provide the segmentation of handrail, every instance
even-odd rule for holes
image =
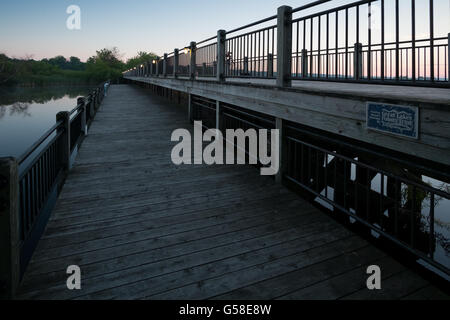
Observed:
[[[17,280],[22,276],[44,230],[59,193],[65,177],[71,168],[71,162],[77,146],[81,144],[86,133],[88,125],[92,120],[94,115],[105,95],[105,81],[86,97],[78,99],[76,107],[72,110],[58,113],[56,123],[49,129],[18,158],[16,164],[9,169],[14,173],[9,176],[10,183],[14,183],[17,191],[14,198],[8,200],[15,204],[9,206],[16,211],[10,215],[16,220],[17,231],[11,232],[14,237],[9,245],[14,249],[19,261],[11,263],[12,268],[11,272],[18,275]],[[11,280],[12,286],[16,287],[18,283]],[[76,117],[70,117],[76,113]]]
[[[429,25],[429,38],[417,39],[415,25],[417,12],[414,0],[408,2],[411,8],[410,40],[400,40],[400,5],[395,1],[395,17],[386,14],[385,0],[359,0],[324,10],[317,8],[314,13],[305,12],[302,16],[293,18],[293,14],[328,3],[334,0],[318,0],[293,9],[286,6],[280,7],[277,14],[228,31],[218,32],[217,37],[211,37],[196,43],[191,41],[190,59],[189,72],[191,80],[207,75],[221,82],[228,78],[276,79],[277,87],[292,87],[292,81],[312,80],[369,83],[379,83],[423,86],[450,87],[449,54],[450,31],[448,37],[443,36],[435,37],[433,0],[429,0],[430,16],[425,18]],[[376,18],[382,24],[381,40],[373,35],[370,23],[374,18],[370,13],[374,3],[381,5],[382,11],[381,17]],[[214,56],[208,55],[207,61],[202,61],[203,66],[196,64],[196,53],[204,47],[197,46],[215,40],[208,45],[217,46]],[[155,75],[142,67],[126,71],[124,75],[149,77]],[[395,23],[395,40],[385,43],[387,23]],[[349,33],[349,25],[356,23],[356,39]],[[178,64],[175,60],[173,76],[177,77]],[[242,33],[238,32],[261,24],[261,28],[253,28]],[[367,11],[369,16],[362,18],[361,10]],[[264,24],[274,19],[278,19],[276,24]],[[367,20],[368,24],[363,26],[361,20]],[[167,78],[167,73],[157,72]]]
[[[39,147],[55,130],[59,128],[62,123],[62,121],[58,121],[46,132],[30,147],[17,159],[18,163],[21,164],[25,161],[27,157],[31,155],[35,150],[39,148]]]

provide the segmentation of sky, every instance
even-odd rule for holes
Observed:
[[[199,41],[217,34],[217,30],[222,29],[229,30],[275,14],[279,6],[288,5],[294,8],[307,4],[310,0],[227,0],[223,1],[211,0],[175,0],[165,1],[143,0],[52,0],[29,1],[21,0],[1,0],[0,5],[0,52],[12,57],[20,58],[31,57],[35,59],[47,58],[62,55],[66,57],[77,56],[84,61],[95,53],[95,51],[105,47],[118,47],[124,59],[134,56],[140,51],[154,52],[159,55],[189,45],[190,41]],[[436,12],[441,15],[436,20],[443,32],[449,32],[450,10],[450,0],[435,0],[437,8]],[[66,21],[69,16],[65,10],[71,5],[78,5],[81,10],[81,30],[69,30],[66,26]],[[322,5],[321,9],[355,1],[335,0],[329,5]],[[420,9],[421,4],[426,4],[429,0],[416,0]],[[410,0],[399,0],[403,3],[410,2]],[[395,0],[385,0],[390,3]]]

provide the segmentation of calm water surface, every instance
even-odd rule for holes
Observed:
[[[92,88],[90,87],[55,87],[33,88],[0,88],[0,157],[11,156],[18,157],[30,147],[35,142],[49,129],[55,124],[56,118],[56,114],[61,111],[69,111],[76,108],[77,98],[87,95]]]

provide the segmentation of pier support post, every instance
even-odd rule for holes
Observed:
[[[279,140],[278,138],[279,152],[278,156],[279,164],[279,170],[276,176],[275,177],[276,183],[281,184],[282,182],[284,170],[284,165],[283,165],[285,157],[284,153],[283,140],[283,120],[280,118],[276,118],[276,129],[279,130]]]
[[[268,54],[268,73],[267,75],[269,78],[273,78],[274,76],[274,58],[273,54]]]
[[[355,43],[354,48],[353,66],[354,74],[354,78],[357,79],[361,79],[362,77],[362,67],[363,69],[362,63],[363,59],[362,52],[362,44],[360,43]]]
[[[277,29],[277,86],[282,87],[291,87],[291,75],[292,53],[292,8],[288,6],[282,6],[278,8]]]
[[[190,45],[190,66],[189,71],[190,75],[190,79],[193,80],[195,79],[196,59],[196,42],[191,42]]]
[[[192,105],[192,96],[189,92],[188,95],[188,119],[191,124],[193,122]]]
[[[15,158],[0,158],[0,299],[13,299],[19,284],[20,278],[20,248],[19,225],[19,181],[18,164]]]
[[[166,53],[164,54],[163,67],[163,76],[166,77],[167,77],[167,66],[168,54]]]
[[[219,30],[217,33],[217,70],[216,79],[219,83],[225,81],[225,67],[226,51],[225,53],[226,31],[224,30]]]
[[[307,49],[302,49],[301,54],[301,69],[302,77],[307,77],[308,75],[308,53]]]
[[[174,58],[173,73],[173,77],[176,78],[177,78],[177,74],[179,65],[179,49],[174,49]]]
[[[220,101],[217,100],[216,103],[216,129],[220,130],[221,129],[220,122]]]
[[[60,138],[61,143],[59,146],[60,154],[59,152],[59,157],[64,170],[69,171],[70,169],[70,157],[71,153],[70,146],[70,113],[66,111],[60,112],[56,115],[56,120],[57,122],[61,121],[62,123],[57,130],[57,134],[62,133]],[[93,109],[91,104],[91,106],[91,112]]]

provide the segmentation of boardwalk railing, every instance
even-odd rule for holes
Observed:
[[[159,66],[159,72],[149,72],[148,68],[141,66],[125,72],[125,76],[187,76],[193,78],[215,77],[220,81],[230,78],[256,78],[277,79],[277,86],[292,86],[292,80],[312,80],[415,85],[450,86],[449,54],[450,29],[444,32],[436,27],[440,23],[436,18],[437,9],[433,0],[364,0],[326,10],[319,10],[324,3],[332,4],[333,0],[320,0],[295,9],[286,6],[279,8],[278,14],[227,32],[220,29],[218,35],[197,43],[193,42],[183,51],[178,60],[166,54],[164,60],[147,62]],[[165,60],[174,67],[174,72],[162,73],[162,66]],[[304,13],[312,9],[319,11],[312,14]],[[425,23],[426,31],[418,30]]]
[[[0,234],[1,261],[0,268],[0,296],[5,297],[12,297],[46,225],[66,175],[70,168],[77,151],[83,140],[99,106],[105,95],[105,90],[108,85],[104,83],[86,97],[78,99],[77,106],[70,112],[65,111],[57,114],[55,125],[51,128],[26,151],[18,159],[10,158],[0,158]]]

